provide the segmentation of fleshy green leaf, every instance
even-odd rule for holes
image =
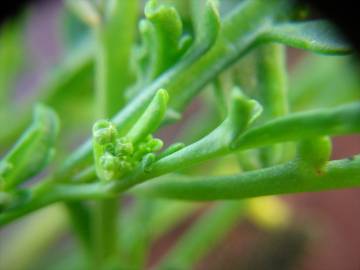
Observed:
[[[264,33],[260,40],[265,41],[270,41],[279,42],[287,45],[293,47],[325,54],[346,54],[351,52],[351,49],[349,45],[339,34],[330,23],[322,20],[293,23],[286,23],[275,25]]]
[[[317,55],[311,54],[304,58],[294,69],[290,78],[289,96],[290,106],[293,111],[297,111],[328,107],[334,107],[360,99],[360,78],[358,75],[358,70],[351,58],[352,57],[328,57],[324,55]]]
[[[127,135],[130,141],[136,144],[142,140],[148,135],[155,131],[159,127],[161,123],[164,118],[166,110],[169,97],[167,91],[163,89],[159,89],[157,93],[143,114],[131,129]]]
[[[245,96],[238,88],[234,88],[232,94],[232,99],[228,115],[224,121],[215,129],[210,133],[199,140],[161,159],[153,165],[152,170],[155,175],[175,170],[192,166],[196,163],[228,153],[231,149],[238,138],[260,114],[262,111],[262,107],[256,101]]]
[[[137,94],[141,88],[148,84],[155,79],[175,63],[184,53],[190,45],[190,40],[188,35],[183,35],[183,25],[179,14],[173,6],[166,4],[159,4],[157,0],[149,0],[145,7],[145,13],[146,19],[141,20],[139,24],[139,28],[141,36],[141,43],[133,52],[134,65],[137,72],[137,81],[135,85],[129,89],[127,94],[128,98],[131,98]]]
[[[165,5],[159,5],[156,0],[152,0],[147,3],[145,10],[145,14],[146,18],[150,21],[154,28],[155,44],[151,44],[151,46],[155,46],[156,54],[155,60],[157,62],[153,64],[152,68],[153,78],[154,78],[160,74],[174,63],[179,53],[180,48],[179,43],[182,33],[182,24],[181,19],[179,14],[174,7],[169,6]]]
[[[5,190],[10,189],[23,182],[29,178],[39,173],[50,161],[54,154],[54,145],[59,129],[59,121],[55,112],[49,108],[43,105],[38,105],[35,109],[33,123],[20,138],[15,145],[4,158],[0,163],[0,183]]]
[[[101,117],[109,118],[121,109],[126,104],[126,89],[132,84],[134,75],[132,69],[130,68],[132,47],[136,39],[136,25],[138,14],[139,0],[127,1],[109,0],[104,2],[104,9],[101,23],[95,29],[94,33],[96,37],[95,64],[95,82],[97,105],[97,115]]]
[[[193,48],[197,50],[202,53],[210,48],[215,42],[217,38],[220,28],[220,17],[218,9],[215,3],[215,1],[211,0],[204,1],[202,0],[193,1],[192,9],[193,13],[194,23],[195,38]]]
[[[324,167],[325,167],[331,156],[332,148],[331,140],[327,135],[322,137],[317,137],[310,139],[304,140],[299,144],[298,149],[298,153],[299,159],[307,165],[313,167],[316,171],[316,173],[321,174]]]

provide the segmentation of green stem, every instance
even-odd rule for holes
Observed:
[[[286,115],[288,112],[287,91],[286,82],[286,62],[285,55],[286,53],[284,45],[274,44],[267,44],[259,47],[257,68],[259,89],[261,97],[261,103],[264,107],[264,114],[267,119],[274,118]]]
[[[332,161],[324,168],[324,172],[320,173],[315,170],[310,168],[302,163],[293,161],[285,164],[237,175],[229,176],[188,177],[174,176],[168,176],[149,182],[137,187],[134,191],[136,194],[145,196],[197,201],[231,199],[238,199],[269,195],[290,193],[309,192],[360,186],[360,155],[350,159]]]
[[[333,135],[340,135],[360,132],[360,102],[351,103],[331,109],[321,109],[291,114],[271,121],[258,127],[255,127],[244,132],[233,145],[234,149],[241,150],[288,141],[295,141],[318,136]]]
[[[218,128],[207,136],[197,142],[161,159],[153,164],[150,173],[145,173],[141,170],[136,171],[127,177],[113,183],[113,189],[118,192],[123,191],[135,185],[155,177],[178,170],[193,166],[197,163],[217,156],[229,154],[234,151],[245,150],[253,148],[268,146],[274,144],[292,141],[296,141],[319,136],[352,134],[360,131],[360,103],[354,103],[331,109],[322,109],[292,114],[272,120],[265,124],[249,129],[239,136],[235,141],[230,131],[239,135],[238,131],[232,130],[232,126],[228,119],[223,122]],[[240,127],[235,125],[235,129]]]
[[[240,137],[237,144],[234,149],[229,149],[222,154],[225,154],[234,151],[266,146],[276,143],[280,143],[288,141],[297,141],[319,136],[330,135],[352,134],[360,131],[360,103],[356,103],[332,109],[324,109],[300,113],[296,113],[276,119],[265,124],[245,131]],[[107,183],[73,184],[60,184],[53,180],[43,181],[37,186],[31,189],[31,197],[26,204],[22,204],[12,209],[0,214],[0,224],[6,223],[25,214],[60,200],[68,200],[101,199],[113,196],[149,179],[168,173],[172,172],[174,168],[181,169],[195,165],[192,158],[192,152],[185,151],[187,158],[185,158],[183,154],[186,147],[178,151],[157,161],[151,171],[147,173],[139,169],[130,175],[120,180]],[[352,184],[356,187],[356,181]],[[203,154],[208,155],[205,151]]]
[[[138,1],[120,1],[108,0],[106,3],[108,11],[104,16],[103,21],[95,30],[96,34],[95,66],[96,88],[96,101],[98,104],[98,110],[97,115],[101,117],[111,117],[125,105],[125,91],[131,82],[132,78],[131,69],[129,69],[132,46],[135,40],[136,24],[138,14]]]
[[[92,256],[92,249],[91,251],[92,244],[91,233],[90,214],[90,210],[85,204],[81,202],[77,202],[67,201],[65,204],[68,214],[70,220],[74,231],[77,237],[82,245],[82,250],[85,255],[84,257],[89,258]]]
[[[112,198],[110,199],[104,199],[96,201],[92,212],[93,234],[92,232],[93,240],[93,258],[94,262],[93,269],[104,269],[107,262],[111,261],[112,257],[117,257],[117,238],[115,237],[118,233],[118,228],[119,198]]]
[[[130,57],[133,44],[135,40],[135,35],[138,6],[138,1],[117,1],[109,0],[104,3],[105,5],[103,21],[100,23],[95,31],[97,40],[95,63],[96,93],[97,116],[100,118],[109,118],[125,105],[125,91],[131,81]],[[95,203],[93,215],[93,226],[94,234],[93,249],[95,253],[93,256],[94,260],[94,269],[100,269],[104,268],[106,262],[117,256],[117,242],[114,236],[118,234],[118,226],[119,198],[114,199],[105,199]]]
[[[272,43],[260,46],[257,57],[258,57],[257,65],[258,85],[261,101],[264,108],[264,117],[265,121],[286,115],[288,112],[288,106],[286,80],[287,76],[286,71],[286,54],[285,47],[282,45]],[[260,159],[265,167],[279,163],[282,159],[283,150],[285,150],[283,145],[274,145],[260,150]]]
[[[299,163],[294,161],[285,164],[232,176],[209,176],[197,177],[165,176],[138,186],[133,192],[140,195],[181,199],[198,200],[234,199],[276,194],[317,191],[360,186],[360,157],[356,156],[352,158],[330,162],[322,169],[321,173],[314,168],[310,170],[304,170],[304,162]],[[93,199],[101,199],[115,197],[122,192],[136,184],[150,178],[143,177],[139,182],[129,179],[119,186],[119,182],[83,184],[55,184],[51,182],[36,188],[33,195],[25,204],[0,214],[0,225],[6,224],[17,218],[35,210],[58,201],[75,201]]]
[[[123,222],[123,233],[119,236],[121,236],[121,245],[122,249],[123,259],[130,268],[135,269],[144,269],[150,245],[151,236],[152,232],[149,227],[150,221],[153,214],[155,204],[153,200],[151,200],[140,198],[139,200],[137,197],[128,211],[129,212]]]
[[[337,135],[355,133],[360,131],[360,102],[331,109],[325,109],[293,114],[273,120],[263,125],[249,129],[242,134],[234,142],[231,136],[230,128],[234,128],[226,120],[212,133],[195,143],[178,151],[173,154],[161,159],[152,166],[152,171],[148,174],[135,174],[128,177],[117,183],[119,190],[128,188],[147,179],[177,170],[192,166],[196,163],[221,155],[229,154],[234,151],[243,150],[270,145],[283,142],[294,141],[325,135]],[[235,126],[239,129],[239,124]]]

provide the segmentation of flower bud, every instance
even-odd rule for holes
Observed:
[[[93,128],[93,135],[96,142],[101,145],[109,144],[115,140],[117,134],[117,130],[115,126],[110,122],[106,120],[98,120],[100,121],[96,122]]]

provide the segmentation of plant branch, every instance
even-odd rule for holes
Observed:
[[[209,46],[202,46],[194,47],[183,59],[162,75],[144,90],[130,102],[113,118],[113,122],[120,128],[119,132],[124,134],[134,123],[138,119],[157,90],[163,88],[168,90],[170,98],[170,106],[176,110],[181,110],[202,88],[207,83],[215,76],[230,65],[251,48],[254,44],[261,31],[274,19],[287,1],[264,1],[256,0],[254,1],[244,1],[225,19],[221,30],[214,46],[208,51]],[[87,140],[84,144],[71,154],[60,169],[60,174],[64,176],[88,158],[91,152],[91,140]],[[249,19],[253,20],[251,24],[248,23]]]
[[[246,173],[230,176],[208,176],[195,177],[175,176],[166,176],[143,184],[135,188],[132,192],[138,195],[185,200],[203,201],[211,200],[234,199],[238,199],[269,195],[290,193],[309,192],[354,187],[360,186],[360,155],[353,158],[335,161],[331,161],[324,169],[324,172],[319,174],[316,170],[312,170],[300,162],[294,161],[285,164]]]

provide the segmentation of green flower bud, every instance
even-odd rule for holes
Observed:
[[[109,153],[105,153],[100,159],[100,164],[104,170],[111,171],[117,170],[119,167],[119,160],[114,156]]]
[[[104,120],[99,120],[94,124],[93,129],[93,135],[95,140],[98,144],[103,145],[111,143],[114,141],[117,135],[117,130],[114,124],[113,125],[110,121]]]
[[[131,162],[125,161],[120,161],[120,169],[122,173],[123,174],[128,172],[132,170],[133,168],[133,166]]]
[[[155,138],[156,139],[153,139],[147,144],[150,150],[150,152],[156,152],[160,150],[163,146],[163,141],[159,139]]]
[[[134,151],[134,148],[132,143],[130,142],[128,142],[123,139],[118,139],[116,140],[115,149],[115,153],[117,156],[124,155],[132,155]]]

